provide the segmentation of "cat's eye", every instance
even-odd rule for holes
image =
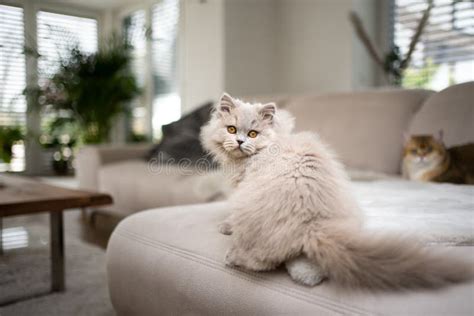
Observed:
[[[227,130],[230,134],[234,134],[238,131],[237,130],[235,126],[229,126],[228,125]]]
[[[254,130],[250,130],[252,131],[249,131],[248,136],[252,138],[253,138],[257,137],[258,133],[258,132]]]

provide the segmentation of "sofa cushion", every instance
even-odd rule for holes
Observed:
[[[191,167],[187,168],[176,166],[152,164],[142,160],[131,160],[123,162],[106,165],[101,168],[98,173],[99,191],[111,194],[114,199],[114,204],[106,208],[122,215],[128,215],[148,208],[208,202],[223,198],[227,187],[220,171],[201,172]]]
[[[443,130],[444,134],[443,140],[447,146],[461,145],[470,142],[474,142],[474,82],[469,82],[452,86],[444,90],[429,97],[420,110],[415,116],[411,124],[409,131],[411,135],[422,134],[429,134],[438,135],[439,130]]]
[[[217,233],[217,225],[231,212],[226,202],[173,207],[140,212],[122,221],[113,233],[107,251],[107,264],[109,288],[113,305],[119,315],[378,315],[472,315],[474,308],[472,297],[474,282],[436,291],[367,294],[355,292],[345,293],[338,291],[329,281],[311,289],[293,283],[284,270],[261,273],[251,273],[225,267],[222,259],[230,243],[230,237]],[[398,219],[390,210],[373,217],[385,216],[386,220],[377,221],[391,229],[404,229],[404,224],[397,227],[392,222]],[[384,195],[372,193],[368,190],[361,201],[364,206],[373,205],[373,199],[383,203]],[[457,247],[454,252],[474,262],[474,252],[472,247]],[[418,190],[430,190],[430,185],[418,183],[419,188],[412,188],[414,193]],[[430,230],[429,225],[424,225],[420,219],[421,228]],[[406,214],[405,222],[410,222],[411,214]],[[466,214],[467,219],[472,218],[471,214]],[[385,191],[396,195],[396,191]],[[432,200],[437,200],[436,196],[432,195]],[[439,192],[444,186],[439,186]]]
[[[295,97],[286,108],[296,117],[296,130],[309,130],[318,132],[336,151],[346,165],[353,168],[371,170],[393,174],[399,173],[403,141],[403,135],[408,129],[411,118],[420,107],[424,101],[433,92],[424,90],[395,90],[379,90],[364,92]]]
[[[79,151],[76,157],[76,177],[79,183],[79,188],[86,190],[98,190],[98,179],[97,177],[99,170],[103,165],[120,161],[134,159],[145,159],[147,153],[150,149],[150,144],[129,144],[127,145],[90,145],[82,147]]]

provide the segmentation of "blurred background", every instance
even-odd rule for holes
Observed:
[[[74,154],[84,144],[158,142],[162,134],[162,127],[210,100],[214,100],[224,91],[239,96],[285,95],[361,90],[377,87],[396,87],[440,90],[454,84],[474,80],[474,1],[440,0],[155,0],[0,0],[0,171],[21,172],[32,175],[74,174]]]

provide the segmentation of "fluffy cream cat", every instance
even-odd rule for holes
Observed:
[[[287,112],[278,110],[274,104],[249,104],[233,98],[227,94],[223,94],[209,123],[201,129],[201,137],[204,147],[215,156],[226,172],[230,172],[235,189],[229,199],[233,214],[219,227],[220,233],[231,234],[232,242],[225,259],[227,266],[238,266],[255,271],[271,270],[284,263],[292,279],[305,285],[314,286],[324,278],[343,286],[370,289],[386,289],[434,287],[463,281],[472,277],[471,266],[444,254],[431,252],[411,240],[404,240],[399,238],[368,235],[361,230],[361,218],[359,209],[350,191],[347,176],[331,149],[312,133],[291,133],[293,120]]]

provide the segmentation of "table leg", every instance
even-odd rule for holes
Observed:
[[[65,287],[65,279],[64,256],[64,249],[63,226],[63,210],[58,212],[50,212],[50,225],[51,261],[51,276],[52,280],[51,287],[52,292],[59,292],[64,291]]]

